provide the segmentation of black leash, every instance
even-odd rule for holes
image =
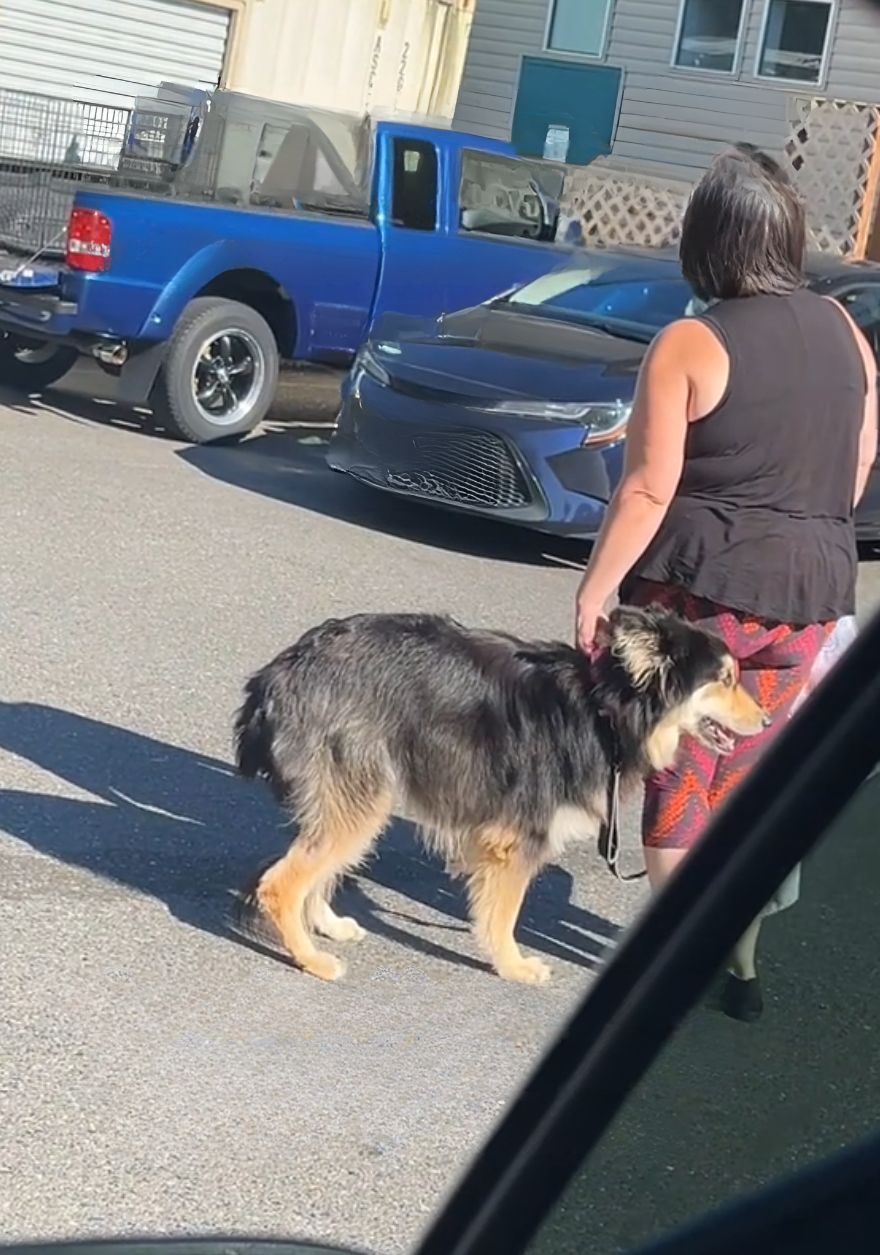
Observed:
[[[646,874],[646,869],[631,873],[622,873],[619,864],[621,845],[620,820],[620,787],[621,773],[619,765],[615,765],[612,770],[608,788],[607,817],[598,837],[598,850],[612,874],[620,882],[630,882],[643,878]]]
[[[621,848],[620,815],[620,790],[622,771],[622,755],[618,734],[610,713],[600,707],[599,713],[606,730],[611,766],[606,799],[606,819],[600,830],[598,838],[598,852],[612,874],[620,882],[626,883],[644,878],[647,874],[646,869],[626,874],[621,871],[619,864]]]

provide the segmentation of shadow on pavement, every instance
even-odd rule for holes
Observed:
[[[145,407],[132,408],[121,406],[111,397],[82,392],[79,388],[71,392],[62,384],[49,389],[27,395],[0,387],[0,406],[38,421],[45,416],[62,419],[66,422],[83,427],[108,427],[135,434],[155,435],[160,431],[150,410]]]
[[[129,407],[117,401],[117,381],[89,359],[84,356],[73,369],[52,387],[29,394],[0,387],[0,405],[16,412],[36,417],[46,413],[77,425],[110,427],[152,437],[165,436],[165,431],[148,405]],[[277,392],[267,422],[273,424],[291,422],[332,425],[339,403],[339,372],[313,366],[287,368],[282,371]]]
[[[293,396],[280,398],[271,415],[255,435],[239,443],[174,447],[167,441],[169,452],[205,475],[220,482],[369,530],[414,541],[434,548],[527,565],[582,566],[588,543],[542,536],[529,530],[443,511],[424,504],[383,495],[329,470],[324,461],[336,406],[327,400],[339,392],[332,379],[316,372],[299,372],[288,384]],[[96,378],[97,368],[82,368],[73,384],[28,397],[0,389],[0,405],[39,421],[44,414],[83,427],[103,427],[158,439],[166,436],[148,408],[133,410],[119,405],[110,395],[91,395],[99,386],[111,391],[105,380]]]
[[[177,456],[206,475],[230,485],[374,531],[408,539],[435,548],[526,565],[583,565],[588,542],[559,539],[504,524],[443,511],[417,501],[410,502],[364,487],[347,476],[329,471],[325,459],[331,429],[327,425],[286,427],[272,424],[238,447],[192,446],[177,450]]]
[[[0,793],[0,829],[45,855],[162,901],[176,918],[194,928],[225,937],[229,894],[245,882],[257,866],[284,850],[283,816],[264,787],[241,781],[228,763],[62,709],[32,703],[0,703],[0,747],[92,795],[86,800],[8,788]],[[463,894],[439,865],[417,846],[407,826],[398,824],[383,840],[374,864],[342,889],[343,909],[357,916],[369,931],[436,958],[482,969],[484,964],[434,939],[439,934],[453,936],[466,928]],[[519,936],[525,946],[583,967],[595,967],[617,928],[572,904],[570,874],[554,866],[532,888],[520,923]],[[380,906],[368,892],[371,884],[388,888],[451,919],[451,924],[439,924]]]

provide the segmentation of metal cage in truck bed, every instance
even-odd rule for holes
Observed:
[[[130,110],[0,88],[0,249],[19,255],[63,255],[67,224],[74,197],[83,185],[103,185],[189,199],[284,210],[306,208],[364,215],[369,211],[371,164],[371,121],[358,115],[286,104],[221,90],[212,93],[175,84],[162,84],[154,97],[140,97]]]
[[[78,187],[85,181],[104,183],[115,177],[131,110],[0,88],[0,246],[13,252],[32,253],[42,250],[63,253],[66,228],[72,201]]]

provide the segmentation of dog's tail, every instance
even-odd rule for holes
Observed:
[[[271,700],[267,694],[264,676],[259,672],[249,680],[245,687],[245,699],[235,718],[234,736],[237,768],[240,774],[249,779],[261,777],[271,780],[275,777],[275,764],[272,751],[274,736],[273,722],[271,718]]]

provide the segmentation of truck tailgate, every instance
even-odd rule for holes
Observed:
[[[0,251],[0,291],[7,295],[19,292],[23,294],[33,292],[51,292],[58,291],[60,287],[60,266],[37,262],[30,262],[25,258]]]

